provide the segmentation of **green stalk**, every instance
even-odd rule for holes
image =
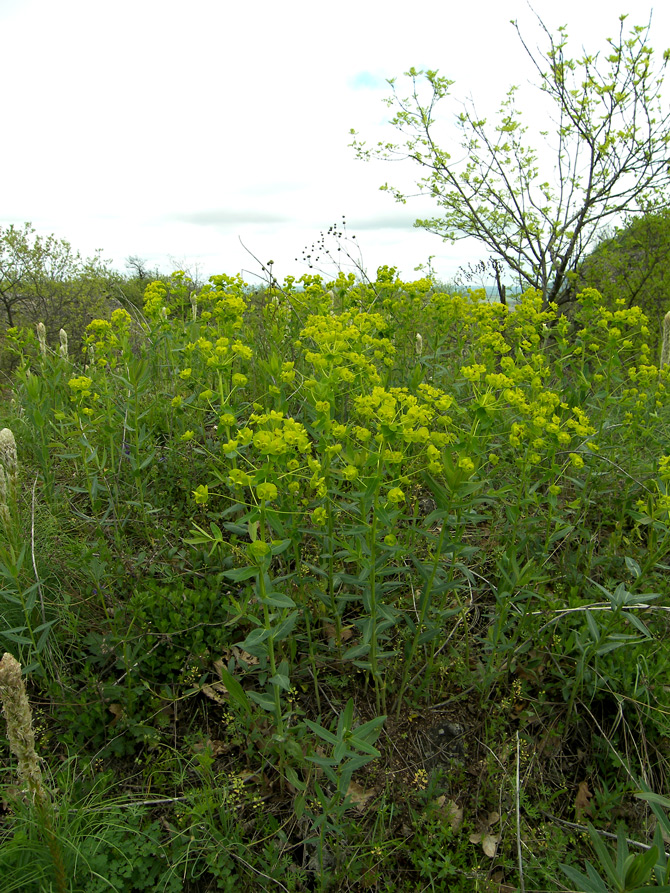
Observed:
[[[261,565],[258,576],[259,591],[263,612],[264,628],[268,630],[272,628],[269,609],[266,602],[267,594],[264,569]],[[283,735],[283,722],[281,706],[281,698],[279,686],[272,684],[275,704],[275,714],[278,733]],[[270,635],[267,640],[268,646],[268,656],[272,678],[277,674],[276,659],[273,635]],[[259,538],[265,543],[265,505],[263,501],[260,511]]]
[[[372,523],[370,527],[369,541],[370,563],[369,602],[370,624],[370,661],[371,671],[374,682],[377,714],[385,713],[386,701],[385,686],[380,678],[377,660],[377,601],[376,578],[376,555],[377,521],[378,489],[377,487],[373,500]]]
[[[443,518],[443,522],[434,556],[430,577],[425,584],[421,598],[420,613],[416,625],[409,653],[405,656],[403,675],[395,704],[396,714],[399,719],[404,692],[407,686],[412,663],[418,646],[418,641],[423,629],[430,605],[433,587],[439,564],[447,526]]]
[[[327,509],[328,549],[328,578],[327,582],[329,599],[335,627],[335,640],[338,660],[342,659],[342,628],[341,617],[336,602],[334,584],[334,520],[331,501],[328,499]]]
[[[308,659],[312,671],[315,699],[318,713],[321,714],[321,706],[317,672],[314,649],[314,643],[311,626],[310,615],[310,608],[308,600],[305,600],[304,610],[303,613],[305,620],[308,643]],[[294,540],[294,558],[298,580],[298,585],[300,593],[304,596],[304,591],[302,583],[301,564],[301,560],[298,542]]]

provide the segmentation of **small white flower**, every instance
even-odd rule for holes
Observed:
[[[47,349],[46,342],[46,328],[43,322],[39,322],[36,326],[38,340],[39,342],[41,355],[45,358]]]
[[[0,466],[3,467],[9,486],[15,485],[18,477],[18,463],[16,442],[12,431],[8,428],[3,428],[0,432]]]
[[[668,311],[665,316],[663,322],[663,333],[661,354],[660,363],[660,368],[662,368],[666,365],[670,364],[670,311]]]

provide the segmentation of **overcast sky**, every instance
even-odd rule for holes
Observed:
[[[394,137],[382,99],[390,93],[386,80],[412,67],[436,69],[455,82],[451,92],[457,100],[472,96],[478,108],[490,115],[512,84],[526,85],[525,102],[532,103],[532,64],[524,53],[509,19],[517,19],[529,46],[547,48],[526,0],[427,0],[414,4],[373,0],[338,0],[334,3],[205,0],[0,0],[2,114],[0,227],[30,221],[39,232],[65,238],[86,256],[99,247],[119,270],[129,255],[139,255],[165,272],[176,266],[198,267],[201,274],[244,272],[249,282],[259,270],[239,239],[262,261],[275,260],[275,275],[300,275],[308,269],[297,258],[344,214],[370,274],[381,264],[397,265],[407,278],[433,254],[436,273],[449,280],[460,265],[486,255],[476,243],[450,244],[411,226],[416,218],[435,210],[427,199],[400,205],[378,187],[385,182],[409,186],[415,173],[410,162],[390,164],[357,162],[349,145],[351,127],[370,142]],[[603,0],[535,0],[534,7],[551,31],[566,23],[574,52],[603,50],[605,37],[618,35],[618,15],[630,11]],[[651,41],[658,57],[670,43],[670,2],[655,0]],[[653,4],[631,0],[630,24],[646,24]]]

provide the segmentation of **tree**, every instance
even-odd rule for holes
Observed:
[[[554,112],[555,131],[550,142],[547,130],[539,134],[549,143],[552,157],[530,145],[527,126],[522,126],[515,85],[506,93],[494,125],[479,117],[471,100],[455,118],[460,135],[458,161],[436,143],[436,105],[448,95],[453,82],[433,71],[408,70],[411,94],[400,99],[395,78],[389,81],[394,92],[386,101],[396,112],[390,123],[403,135],[404,143],[380,142],[369,149],[353,130],[353,146],[359,159],[410,159],[420,166],[419,194],[431,196],[442,210],[441,217],[417,220],[415,224],[451,242],[467,236],[476,238],[513,273],[519,288],[533,286],[541,290],[546,302],[563,303],[571,299],[570,283],[584,253],[605,224],[616,221],[624,213],[643,213],[663,203],[670,180],[670,163],[667,156],[669,113],[661,108],[662,73],[670,55],[666,50],[659,73],[652,66],[653,51],[648,45],[650,26],[635,26],[626,38],[621,15],[618,39],[608,38],[608,55],[584,55],[574,60],[567,56],[568,30],[562,26],[553,37],[538,15],[538,22],[549,43],[546,54],[534,53],[522,37],[517,22],[512,23],[538,74],[539,86]],[[387,184],[382,187],[404,204],[409,196]]]
[[[65,326],[73,344],[93,316],[106,314],[107,304],[115,276],[100,257],[100,252],[86,260],[65,241],[51,235],[44,237],[37,235],[30,222],[21,227],[0,228],[0,311],[4,311],[7,325],[44,323],[50,335],[57,340],[57,331]]]
[[[576,290],[588,286],[597,288],[612,306],[616,300],[624,300],[626,307],[639,306],[649,318],[654,346],[658,346],[663,318],[670,307],[670,209],[664,209],[657,212],[631,218],[621,227],[606,235],[580,264],[576,285]]]

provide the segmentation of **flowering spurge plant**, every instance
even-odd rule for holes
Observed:
[[[347,311],[337,316],[323,315],[310,315],[300,334],[300,342],[306,362],[312,367],[315,375],[336,385],[341,382],[354,390],[364,382],[381,383],[380,368],[391,366],[395,349],[390,339],[385,335],[388,325],[381,314],[351,311]]]
[[[310,460],[311,444],[305,428],[293,419],[275,411],[250,415],[247,425],[237,429],[235,437],[221,444],[220,460],[214,465],[215,485],[223,485],[230,494],[227,514],[235,519],[222,525],[230,533],[248,540],[236,559],[243,565],[224,574],[235,582],[253,581],[245,595],[232,606],[239,621],[252,628],[238,646],[259,660],[258,671],[262,690],[247,692],[250,699],[272,715],[280,745],[292,708],[285,698],[291,687],[291,666],[284,646],[302,611],[307,610],[280,588],[272,576],[274,560],[292,546],[298,559],[296,531],[301,519],[297,494],[303,488]],[[219,526],[212,523],[209,531],[196,524],[190,543],[210,543],[212,549],[226,548],[224,535]],[[205,505],[217,494],[204,483],[194,491],[196,504]]]
[[[132,321],[130,315],[125,309],[119,308],[112,312],[110,320],[98,319],[93,320],[87,325],[84,343],[89,351],[89,356],[94,357],[94,365],[103,370],[107,369],[115,370],[124,357],[128,350],[128,338]]]

